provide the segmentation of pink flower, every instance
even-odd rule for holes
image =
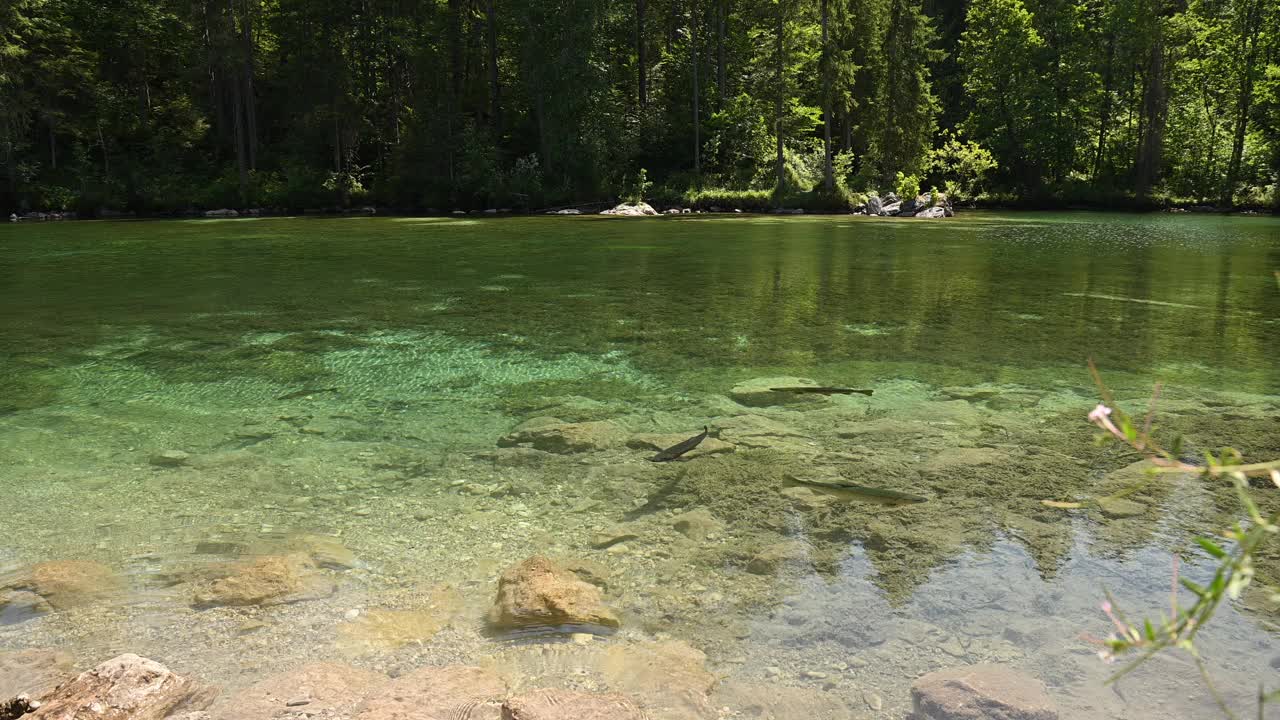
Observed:
[[[1094,410],[1088,414],[1088,419],[1095,424],[1099,424],[1106,420],[1107,418],[1112,412],[1110,408],[1103,404],[1098,404]]]

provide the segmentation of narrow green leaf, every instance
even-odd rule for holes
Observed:
[[[1227,556],[1227,552],[1224,550],[1213,541],[1207,538],[1196,538],[1196,542],[1207,552],[1215,558],[1221,559]]]
[[[1182,585],[1200,597],[1204,597],[1207,591],[1204,587],[1186,578],[1181,578],[1180,581]]]
[[[1156,634],[1153,626],[1150,620],[1146,619],[1144,623],[1145,629],[1146,639],[1151,642],[1156,642]]]

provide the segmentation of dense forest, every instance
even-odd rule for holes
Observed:
[[[0,208],[156,211],[224,207],[320,208],[371,204],[404,209],[534,208],[637,196],[744,206],[782,204],[839,207],[870,191],[937,189],[955,198],[1087,205],[1280,205],[1280,1],[1261,0],[0,0]]]

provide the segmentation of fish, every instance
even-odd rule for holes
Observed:
[[[665,462],[672,461],[693,450],[709,435],[709,428],[705,425],[703,432],[666,449],[662,450],[649,459],[652,462]]]
[[[1047,507],[1059,509],[1078,509],[1084,506],[1078,502],[1060,501],[1044,499],[1041,500],[1041,504]]]
[[[874,390],[868,389],[859,389],[838,387],[818,386],[796,386],[794,387],[782,387],[768,388],[773,392],[786,392],[802,394],[804,393],[829,395],[836,394],[848,395],[853,394],[859,394],[867,396],[873,396]]]
[[[927,497],[885,488],[860,485],[840,480],[816,480],[788,474],[787,479],[791,482],[820,490],[841,500],[855,500],[873,502],[888,505],[901,505],[922,503],[928,501]]]

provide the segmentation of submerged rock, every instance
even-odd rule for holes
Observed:
[[[1146,512],[1146,507],[1138,502],[1121,497],[1098,497],[1097,502],[1102,513],[1105,517],[1113,519],[1121,519],[1134,517],[1142,515]]]
[[[729,681],[718,686],[712,698],[715,707],[726,707],[737,712],[741,717],[780,720],[850,720],[855,716],[846,703],[834,694],[817,689],[789,687],[777,685]]]
[[[178,675],[156,662],[131,654],[125,654],[103,663],[60,687],[45,698],[41,707],[33,713],[24,716],[24,720],[160,720],[182,712],[199,711],[208,708],[217,692],[213,689]]]
[[[410,720],[418,718],[436,720],[502,720],[502,699],[507,695],[507,686],[500,677],[487,670],[476,667],[446,666],[442,667],[425,667],[396,679],[384,686],[367,700],[355,716],[355,720]]]
[[[774,389],[785,388],[820,387],[815,381],[803,378],[784,376],[751,379],[737,384],[729,392],[729,397],[739,404],[750,407],[789,406],[812,406],[826,404],[829,400],[828,396],[817,393],[791,392],[782,392]]]
[[[306,555],[296,553],[282,556],[265,556],[223,567],[226,574],[207,583],[195,592],[193,603],[194,607],[273,605],[285,604],[324,597],[332,594],[336,588],[333,582],[318,574],[315,563]]]
[[[53,649],[29,649],[9,652],[0,652],[0,702],[21,695],[34,699],[39,699],[72,676],[73,660],[69,654]]]
[[[294,720],[300,711],[311,717],[325,718],[329,717],[340,718],[351,717],[366,698],[380,690],[390,680],[385,675],[367,670],[333,663],[313,663],[282,674],[268,677],[242,692],[218,702],[211,711],[211,720]]]
[[[489,626],[501,630],[511,630],[534,626],[592,625],[614,628],[620,627],[620,621],[614,612],[603,604],[600,590],[542,556],[534,556],[505,571],[500,579],[497,597],[488,617]]]
[[[330,536],[310,534],[305,534],[292,537],[289,542],[290,548],[307,554],[315,564],[321,567],[339,570],[347,570],[357,567],[359,563],[354,553],[335,538]]]
[[[618,525],[596,533],[592,537],[591,543],[594,548],[601,549],[608,548],[616,544],[640,538],[640,534],[637,527],[626,525]]]
[[[530,446],[534,449],[552,453],[567,454],[605,450],[622,444],[626,437],[625,431],[614,423],[607,421],[572,423],[563,423],[550,418],[538,418],[517,426],[513,431],[499,440],[499,447]]]
[[[170,468],[179,467],[187,464],[191,458],[190,454],[180,450],[167,450],[154,454],[149,459],[149,463],[155,467]]]
[[[762,575],[772,575],[777,573],[787,565],[805,560],[809,554],[809,548],[804,542],[791,540],[773,544],[764,548],[755,555],[747,565],[747,571],[753,574]]]
[[[951,448],[937,454],[923,465],[922,470],[929,472],[942,474],[953,471],[983,465],[997,465],[1007,463],[1010,457],[1004,452],[994,448]]]
[[[918,678],[912,686],[913,717],[919,720],[1057,720],[1058,713],[1043,684],[1038,680],[1007,667],[996,665],[974,665],[937,671]]]
[[[571,718],[575,720],[647,720],[646,714],[626,696],[612,693],[590,693],[571,690],[542,689],[529,691],[508,699],[502,706],[502,720],[565,720]]]
[[[391,650],[414,644],[425,644],[437,634],[447,619],[429,610],[399,610],[373,609],[359,614],[354,619],[339,626],[338,631],[338,646],[346,656],[354,657],[382,650]]]
[[[28,591],[37,595],[55,609],[61,610],[91,602],[121,587],[122,583],[117,575],[109,568],[93,561],[71,560],[40,562],[0,579],[0,591]]]
[[[679,515],[673,518],[672,522],[673,528],[691,540],[702,541],[713,535],[718,535],[724,532],[725,525],[706,509],[697,509]]]

